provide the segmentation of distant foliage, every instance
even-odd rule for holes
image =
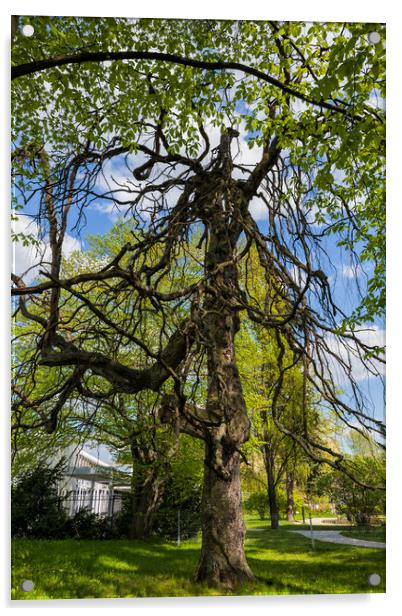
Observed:
[[[267,491],[259,491],[253,493],[245,500],[244,505],[246,511],[252,514],[256,512],[260,520],[264,520],[269,516],[268,501]]]
[[[378,489],[369,489],[359,485],[343,473],[333,471],[325,476],[323,480],[325,490],[334,504],[337,512],[358,525],[366,525],[371,523],[376,516],[385,514],[385,491]],[[357,475],[363,482],[380,485],[385,485],[385,460],[384,456],[373,457],[369,456],[356,455],[351,458]]]
[[[66,521],[65,530],[65,536],[75,539],[109,539],[122,538],[127,536],[127,532],[122,532],[120,526],[118,525],[107,516],[93,513],[85,509],[81,509],[71,518]]]
[[[64,461],[60,461],[53,469],[42,464],[22,475],[12,487],[11,496],[11,526],[12,536],[38,538],[60,538],[64,536],[67,517],[63,505],[65,498],[57,494],[57,485],[63,476],[64,468]]]
[[[125,512],[117,514],[112,522],[108,517],[94,514],[86,509],[81,509],[72,517],[68,517],[64,507],[64,502],[69,495],[62,496],[58,494],[57,486],[64,476],[64,461],[62,461],[53,468],[40,464],[34,469],[26,472],[17,479],[12,487],[12,502],[11,529],[13,537],[57,539],[65,538],[82,539],[108,539],[127,536],[127,532],[124,524],[121,520]]]
[[[201,483],[194,483],[191,487],[189,484],[183,492],[178,493],[171,489],[172,485],[168,485],[163,502],[156,516],[155,521],[154,532],[159,535],[169,539],[173,539],[177,538],[180,529],[180,538],[185,539],[196,535],[201,529],[201,510],[202,488]]]

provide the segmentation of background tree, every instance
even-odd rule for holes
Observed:
[[[368,490],[343,474],[332,470],[320,476],[316,482],[318,493],[328,495],[331,501],[335,506],[337,513],[345,516],[349,521],[359,525],[369,525],[375,517],[385,515],[385,497],[383,492],[376,490]],[[367,480],[385,483],[385,458],[384,454],[379,453],[375,456],[349,455],[350,463],[354,465],[355,475],[363,482]]]
[[[266,474],[265,486],[267,491],[271,523],[271,528],[276,529],[279,525],[279,512],[278,491],[285,482],[286,516],[289,521],[293,521],[295,479],[304,484],[309,472],[308,468],[311,461],[306,452],[291,435],[303,438],[313,437],[316,441],[327,442],[331,427],[320,411],[320,399],[313,400],[312,389],[307,379],[306,365],[296,363],[286,371],[279,395],[276,400],[277,417],[286,431],[279,429],[272,413],[272,408],[276,385],[280,376],[277,366],[277,357],[280,351],[275,334],[244,316],[243,326],[237,340],[239,370],[244,386],[245,398],[252,423],[252,437],[244,448],[250,454],[256,449],[261,452]],[[271,305],[270,311],[280,315],[282,308],[268,295],[271,291],[267,288],[263,269],[259,264],[256,251],[251,249],[248,257],[250,273],[247,279],[247,285],[250,295],[266,306]],[[288,348],[286,352],[291,365],[293,355]],[[286,345],[286,341],[282,341],[282,345]]]
[[[88,384],[91,394],[83,387],[69,399],[64,399],[64,405],[58,412],[59,427],[56,438],[51,435],[44,435],[44,461],[49,459],[51,441],[55,441],[52,450],[55,457],[63,446],[71,443],[75,445],[92,440],[106,444],[118,460],[123,459],[132,469],[132,475],[129,534],[130,538],[143,538],[151,533],[157,511],[164,497],[164,490],[172,471],[171,462],[177,451],[179,444],[178,438],[169,427],[161,426],[157,416],[157,396],[148,391],[129,397],[119,394],[113,396],[105,394],[98,379],[92,377]],[[14,351],[15,361],[13,419],[15,470],[20,467],[26,454],[28,467],[32,466],[32,446],[38,456],[40,451],[35,442],[38,426],[48,427],[48,417],[45,412],[42,393],[46,392],[45,399],[53,399],[54,394],[49,396],[49,391],[57,390],[60,373],[56,368],[44,370],[31,359],[35,352],[35,343],[27,344],[27,328],[25,322],[15,326]],[[91,237],[89,250],[84,254],[79,251],[63,262],[63,275],[68,277],[72,273],[85,272],[90,264],[96,268],[101,267],[104,260],[115,257],[116,246],[123,244],[131,238],[130,225],[119,221],[105,236]],[[158,334],[160,323],[152,317],[143,320],[141,338],[144,344]],[[75,331],[75,314],[77,303],[62,308],[62,318],[69,323],[69,331]],[[107,335],[107,327],[103,325],[103,345],[109,340],[109,353],[118,355],[114,329]],[[147,362],[147,358],[138,347],[133,347],[130,356],[133,363]],[[94,285],[79,290],[96,303],[99,289]],[[91,312],[81,308],[81,316],[77,326],[84,318],[89,329]],[[120,305],[116,302],[114,316],[116,323],[119,317]],[[37,411],[42,418],[32,424],[33,417]],[[125,303],[123,310],[127,311],[134,308]],[[124,360],[129,357],[127,348],[124,353]],[[66,292],[62,291],[60,297],[62,302]],[[27,399],[28,394],[32,399],[29,405]],[[25,392],[23,398],[18,394]]]

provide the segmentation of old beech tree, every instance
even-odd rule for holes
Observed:
[[[242,445],[249,439],[250,423],[236,361],[235,341],[243,315],[269,332],[275,346],[275,379],[270,385],[271,414],[277,428],[295,440],[310,457],[354,475],[340,454],[314,439],[305,422],[283,422],[286,400],[281,394],[287,371],[297,365],[316,402],[350,424],[383,434],[383,425],[370,408],[355,376],[355,361],[363,362],[371,375],[381,374],[382,349],[359,332],[359,324],[376,323],[383,307],[383,256],[384,45],[367,40],[374,25],[34,17],[13,20],[13,156],[15,217],[33,224],[16,234],[16,242],[38,235],[42,257],[36,271],[12,273],[16,320],[34,342],[28,368],[40,377],[47,369],[58,375],[47,391],[36,397],[32,380],[18,381],[13,391],[15,429],[56,430],[58,415],[68,399],[95,399],[102,414],[102,399],[111,406],[116,396],[149,390],[159,393],[159,421],[205,442],[202,548],[195,579],[230,587],[253,576],[245,558],[240,476]],[[96,216],[119,210],[131,227],[131,240],[117,246],[111,258],[66,276],[62,263],[72,236],[84,238]],[[356,287],[353,303],[344,302],[332,284],[337,251],[344,250],[354,265],[368,261],[371,273],[368,282]],[[252,249],[267,286],[258,298],[252,292]],[[141,333],[153,313],[160,329],[151,341]],[[201,405],[197,389],[200,369],[207,373],[207,392]],[[24,20],[33,24],[36,33],[30,40],[20,35]],[[135,347],[146,357],[143,366],[129,360]],[[348,396],[343,396],[337,383],[349,381]]]

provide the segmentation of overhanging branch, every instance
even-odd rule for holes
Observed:
[[[58,351],[51,350],[43,352],[40,364],[52,367],[59,366],[78,366],[90,370],[95,374],[104,378],[112,384],[115,390],[124,393],[136,393],[145,389],[150,389],[157,392],[162,385],[172,374],[186,356],[192,343],[192,328],[190,324],[185,324],[183,328],[174,332],[157,360],[150,367],[142,369],[131,368],[109,358],[101,353],[81,350],[66,341],[58,334],[55,343],[62,350]]]
[[[238,62],[206,61],[183,57],[176,54],[148,51],[128,51],[112,52],[103,51],[93,52],[84,52],[76,54],[67,54],[41,60],[37,60],[12,67],[11,72],[12,80],[52,68],[67,65],[94,62],[131,60],[148,60],[159,61],[212,71],[235,70],[252,75],[280,89],[284,92],[305,102],[340,114],[355,119],[361,119],[360,117],[350,113],[347,109],[321,99],[316,100],[300,92],[262,71]]]

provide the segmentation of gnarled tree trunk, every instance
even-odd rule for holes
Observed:
[[[231,589],[240,582],[253,578],[252,574],[245,557],[244,548],[245,528],[242,511],[240,477],[240,464],[239,455],[236,451],[226,463],[225,468],[229,475],[228,479],[220,478],[215,471],[205,464],[204,477],[202,539],[202,550],[196,573],[196,579],[212,585],[222,585]]]
[[[173,400],[174,396],[166,396],[160,411],[160,418],[163,423],[171,422],[178,430],[205,440],[205,463],[202,516],[202,548],[195,579],[213,586],[233,588],[240,583],[253,578],[244,551],[245,528],[243,518],[240,479],[240,448],[249,438],[250,425],[235,356],[235,337],[240,327],[239,312],[243,295],[239,286],[236,259],[236,246],[241,230],[238,219],[239,213],[245,211],[255,188],[261,180],[272,151],[267,149],[265,161],[250,186],[246,182],[242,188],[231,178],[232,166],[230,151],[230,141],[237,133],[229,128],[222,136],[217,159],[213,169],[199,181],[193,204],[206,229],[203,238],[207,240],[205,259],[205,285],[203,305],[195,304],[193,316],[199,338],[207,352],[208,380],[207,402],[204,410],[190,405],[184,409]]]
[[[222,183],[221,170],[217,175],[219,188],[215,192],[215,200],[206,207],[204,223],[210,235],[206,253],[205,266],[210,283],[201,312],[200,328],[206,344],[208,361],[208,388],[206,414],[209,425],[205,425],[205,464],[203,498],[202,551],[195,578],[211,585],[221,585],[232,588],[237,584],[253,576],[247,563],[244,550],[245,529],[242,510],[240,478],[240,447],[248,439],[250,425],[236,362],[234,342],[239,326],[238,308],[233,305],[233,300],[239,293],[237,268],[234,261],[235,247],[238,236],[235,222],[231,226],[229,213],[237,196],[230,191],[230,181]],[[223,177],[230,172],[229,152],[230,138],[227,144],[222,138],[221,148],[226,148],[227,161],[222,164]]]

